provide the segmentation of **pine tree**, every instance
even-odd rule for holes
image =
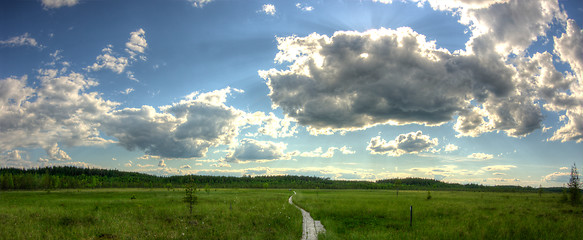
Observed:
[[[190,215],[191,217],[192,215],[193,205],[197,204],[196,188],[193,182],[192,178],[190,178],[190,182],[186,187],[185,192],[185,196],[183,199],[184,202],[188,204]]]
[[[574,163],[571,169],[571,176],[568,184],[569,194],[571,202],[573,205],[580,204],[581,202],[581,183],[579,179],[579,175],[575,164]]]

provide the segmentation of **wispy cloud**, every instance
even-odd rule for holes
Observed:
[[[0,40],[0,46],[5,47],[19,47],[23,46],[40,47],[38,48],[43,47],[33,38],[31,38],[29,33],[24,33],[24,34],[10,38],[6,40]]]
[[[483,160],[488,160],[493,158],[493,156],[492,154],[480,153],[473,153],[467,156],[467,157],[472,159]]]
[[[70,7],[78,4],[80,2],[77,0],[42,0],[42,4],[45,9],[55,8],[66,7]]]

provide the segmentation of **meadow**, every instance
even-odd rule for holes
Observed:
[[[294,198],[295,203],[310,212],[313,218],[320,220],[327,230],[326,234],[320,235],[319,239],[580,239],[583,234],[583,208],[560,202],[561,194],[555,193],[544,193],[540,196],[535,193],[512,193],[445,191],[432,191],[428,200],[428,191],[399,191],[398,197],[396,191],[372,190],[307,190],[299,192]],[[410,209],[413,205],[413,221],[410,227]]]
[[[0,191],[0,239],[301,239],[302,220],[300,211],[288,204],[287,199],[292,193],[286,189],[210,189],[197,192],[198,202],[191,217],[186,204],[182,201],[184,189],[92,189],[49,191]],[[395,190],[295,190],[294,202],[311,213],[313,218],[322,222],[328,231],[318,239],[577,239],[583,236],[583,208],[560,202],[561,194],[553,193],[504,193],[488,192],[432,191],[428,200],[428,191],[399,191],[398,197]],[[413,225],[409,226],[410,206],[413,206]]]
[[[0,191],[0,239],[292,239],[296,240],[301,238],[302,219],[301,213],[287,202],[290,194],[288,190],[213,189],[208,192],[198,191],[198,204],[194,206],[193,215],[189,214],[186,204],[182,200],[185,194],[183,190],[177,189],[169,191],[165,189],[109,189],[85,190],[35,191]]]

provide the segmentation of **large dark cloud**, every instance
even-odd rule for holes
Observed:
[[[425,37],[408,28],[400,28],[396,30],[386,29],[371,30],[364,32],[337,32],[331,37],[315,34],[304,37],[290,37],[278,39],[280,51],[276,57],[279,62],[287,61],[292,62],[288,70],[277,70],[261,71],[260,75],[267,80],[274,106],[281,107],[287,115],[297,120],[300,124],[307,125],[315,129],[346,129],[365,128],[374,124],[395,123],[401,124],[416,123],[434,125],[448,122],[460,111],[468,107],[472,99],[485,100],[488,96],[505,97],[515,88],[512,81],[513,71],[498,58],[483,59],[472,55],[453,54],[446,50],[437,48],[434,42],[427,41]]]
[[[478,1],[455,0],[451,1],[436,1],[429,0],[415,2],[428,3],[435,9],[457,12],[461,23],[470,26],[471,36],[464,49],[453,52],[437,48],[435,44],[409,28],[369,30],[365,32],[337,32],[330,37],[314,33],[305,37],[292,36],[278,39],[279,52],[274,59],[280,63],[289,62],[288,68],[283,70],[270,69],[258,72],[267,82],[274,107],[279,107],[289,116],[308,128],[313,134],[362,129],[378,124],[412,124],[438,125],[457,119],[454,128],[461,136],[478,136],[485,132],[502,131],[509,136],[522,137],[542,127],[543,116],[541,106],[550,111],[566,111],[563,118],[567,123],[555,133],[551,140],[579,140],[583,135],[577,117],[581,115],[582,100],[580,78],[582,66],[581,30],[561,9],[557,1],[551,0],[534,1],[522,0]],[[564,24],[567,28],[565,34],[555,40],[555,52],[561,60],[570,64],[575,74],[561,73],[555,69],[552,54],[545,52],[528,56],[524,53],[531,43],[547,33],[552,24]]]

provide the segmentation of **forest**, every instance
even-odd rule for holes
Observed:
[[[418,178],[387,179],[375,181],[360,181],[334,180],[312,176],[255,176],[245,175],[241,177],[197,175],[171,176],[158,176],[134,172],[130,172],[108,169],[82,168],[69,166],[59,166],[55,167],[35,168],[30,169],[0,168],[0,190],[41,190],[64,189],[99,188],[180,188],[189,183],[193,183],[199,188],[260,188],[299,189],[388,189],[411,190],[446,190],[512,192],[534,192],[541,191],[541,188],[537,188],[517,186],[488,186],[476,184],[469,184],[449,183],[432,179]],[[560,192],[563,188],[545,188],[544,190],[550,192]]]

